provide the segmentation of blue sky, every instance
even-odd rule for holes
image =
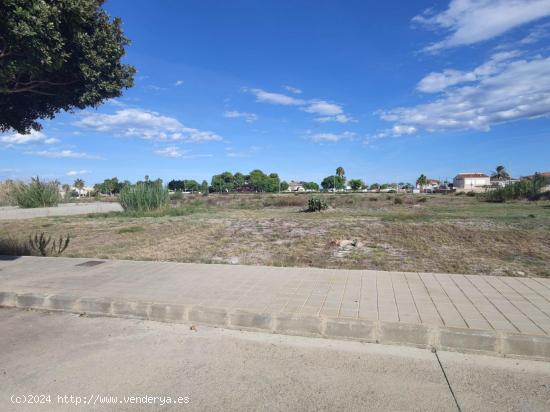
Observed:
[[[23,136],[8,132],[0,136],[0,179],[38,175],[70,183],[79,176],[90,184],[113,176],[134,181],[147,174],[153,178],[210,180],[211,175],[225,170],[247,172],[256,168],[280,174],[281,178],[318,181],[343,165],[349,178],[363,178],[367,183],[413,181],[422,173],[434,178],[451,178],[459,172],[479,171],[488,173],[501,163],[516,177],[550,169],[550,0],[354,1],[165,1],[161,2],[110,0],[104,6],[111,15],[122,17],[125,33],[132,41],[124,60],[138,69],[134,87],[96,110],[60,114],[53,120],[44,122],[44,130]]]

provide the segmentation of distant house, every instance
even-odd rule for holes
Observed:
[[[292,192],[304,192],[305,190],[304,186],[304,182],[298,181],[291,181],[287,184],[289,185],[287,191]]]
[[[453,180],[453,187],[458,191],[462,191],[471,192],[482,191],[491,185],[490,177],[483,173],[474,172],[470,173],[461,173],[457,174]]]
[[[427,179],[426,184],[422,184],[417,183],[416,186],[417,189],[422,192],[431,192],[439,188],[439,187],[441,183],[439,180],[435,179]]]
[[[514,179],[510,177],[501,178],[501,177],[496,176],[492,176],[490,179],[490,183],[492,187],[496,188],[500,187],[504,187],[519,181],[518,179]]]
[[[542,191],[550,191],[550,172],[543,172],[537,174],[544,178],[545,178],[546,184],[542,189]],[[530,175],[528,176],[524,176],[520,177],[520,180],[534,180],[532,179],[536,176],[534,175]]]

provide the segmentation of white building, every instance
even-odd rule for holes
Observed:
[[[453,180],[453,184],[454,188],[458,191],[474,192],[478,191],[484,191],[491,184],[489,176],[483,173],[472,172],[474,173],[458,173]]]
[[[287,184],[289,185],[287,191],[292,192],[304,192],[305,190],[304,186],[304,182],[295,181],[291,181]]]

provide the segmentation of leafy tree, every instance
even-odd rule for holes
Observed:
[[[245,177],[242,173],[238,172],[234,174],[233,179],[234,189],[236,190],[240,190],[244,187],[245,183]]]
[[[378,190],[380,189],[380,185],[378,183],[374,183],[370,185],[369,189],[372,190]]]
[[[319,189],[319,185],[315,182],[305,182],[303,185],[304,189],[307,190],[318,191]]]
[[[94,189],[98,192],[105,194],[111,195],[119,193],[124,187],[130,185],[130,181],[125,181],[121,183],[118,181],[117,177],[114,177],[110,179],[105,179],[103,183],[101,183],[94,185]]]
[[[180,191],[189,191],[194,192],[199,190],[199,185],[197,181],[193,180],[173,180],[168,183],[168,188],[169,190]]]
[[[203,194],[207,194],[209,190],[208,183],[206,180],[203,180],[201,184],[201,185],[200,189]]]
[[[322,188],[325,190],[330,190],[336,188],[337,190],[344,189],[345,187],[345,180],[343,177],[334,175],[336,176],[329,176],[325,177],[321,183]]]
[[[510,176],[506,170],[504,166],[500,165],[498,166],[497,166],[495,171],[492,175],[492,177],[496,178],[498,180],[506,180],[510,179]]]
[[[386,183],[381,185],[380,185],[379,189],[383,190],[389,188],[390,186],[390,185]]]
[[[363,189],[365,186],[364,182],[360,179],[351,179],[349,182],[351,189],[355,191]]]
[[[288,189],[289,185],[286,181],[281,181],[280,186],[280,190],[282,191],[286,191]]]
[[[211,181],[211,185],[214,191],[219,192],[232,191],[234,188],[234,177],[232,173],[228,172],[223,173],[218,175],[214,175]]]
[[[0,0],[0,131],[13,129],[20,133],[28,133],[32,129],[40,130],[41,126],[36,120],[42,118],[53,118],[57,112],[97,106],[107,99],[120,96],[123,89],[133,86],[134,67],[121,63],[125,47],[130,41],[123,35],[120,18],[111,19],[101,7],[104,0],[25,0]]]

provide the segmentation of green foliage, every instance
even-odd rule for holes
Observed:
[[[166,208],[169,202],[169,196],[168,189],[164,188],[161,181],[157,180],[158,181],[151,181],[139,182],[134,185],[125,186],[121,191],[119,199],[121,204],[125,211],[151,211]]]
[[[343,167],[339,166],[336,170],[336,175],[342,178],[345,176],[345,171]]]
[[[500,181],[502,180],[506,180],[510,179],[510,177],[504,166],[500,166],[502,165],[496,167],[495,171],[492,175],[493,178],[495,178]]]
[[[325,210],[329,207],[328,206],[324,199],[317,197],[313,197],[308,200],[308,203],[306,211],[309,212],[322,212],[320,211]]]
[[[544,177],[539,174],[535,174],[533,178],[529,180],[524,180],[487,192],[483,197],[486,201],[493,202],[504,202],[508,200],[529,199],[535,200],[541,192],[541,190],[547,183]]]
[[[57,241],[54,239],[52,244],[52,240],[51,236],[47,236],[43,231],[39,236],[37,232],[34,236],[29,236],[29,246],[33,251],[38,253],[42,256],[55,255],[59,256],[65,251],[69,244],[70,240],[70,236],[68,233],[65,239],[61,235]]]
[[[280,190],[282,191],[286,191],[288,189],[289,185],[286,181],[282,181],[280,184]]]
[[[394,204],[399,205],[403,204],[403,199],[400,197],[395,197],[394,200]]]
[[[207,195],[209,191],[208,182],[205,180],[203,180],[202,184],[201,182],[200,191],[201,191],[203,195]]]
[[[143,226],[140,226],[136,225],[134,226],[130,226],[122,228],[117,231],[118,234],[133,233],[141,232],[145,230]]]
[[[349,179],[349,184],[352,190],[356,191],[359,190],[363,189],[365,186],[364,182],[360,179],[351,179],[350,181]]]
[[[107,195],[112,195],[120,193],[122,189],[130,184],[130,182],[126,180],[122,182],[119,182],[117,177],[112,177],[114,178],[104,180],[103,183],[95,184],[94,187],[95,191]]]
[[[318,184],[315,182],[305,182],[303,185],[304,189],[306,190],[319,191],[319,184]]]
[[[416,184],[421,187],[427,185],[428,181],[427,177],[423,174],[422,173],[418,179],[417,178]]]
[[[335,188],[337,189],[335,190],[340,190],[345,188],[345,178],[340,176],[335,175],[333,176],[329,176],[325,177],[321,183],[322,188],[325,190],[331,190]]]
[[[417,200],[418,203],[425,203],[427,200],[427,198],[425,197],[419,197]]]
[[[195,192],[199,191],[200,188],[198,182],[194,180],[171,180],[168,184],[168,188],[169,190],[178,191]]]
[[[23,208],[32,208],[57,206],[60,200],[59,188],[58,187],[58,182],[54,181],[49,182],[40,180],[39,177],[33,178],[29,184],[21,183],[14,187],[14,197],[18,205]]]
[[[125,47],[129,42],[122,32],[120,18],[112,20],[101,7],[102,0],[57,1],[31,0],[0,0],[0,108],[0,131],[14,129],[20,133],[27,133],[32,129],[41,129],[37,119],[53,118],[57,112],[96,106],[104,101],[121,95],[121,90],[132,86],[135,68],[121,63]]]
[[[277,173],[272,173],[267,175],[262,171],[258,169],[254,169],[248,176],[238,172],[234,175],[229,172],[225,172],[221,174],[213,176],[211,182],[211,191],[214,192],[250,191],[255,192],[269,192],[274,193],[279,191],[279,187],[280,179]]]

